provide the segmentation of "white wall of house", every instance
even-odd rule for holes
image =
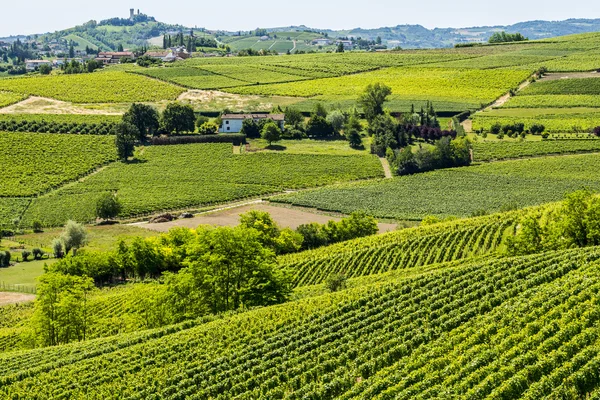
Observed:
[[[242,128],[243,120],[241,119],[227,119],[222,121],[222,125],[220,131],[222,133],[237,133],[241,132]]]

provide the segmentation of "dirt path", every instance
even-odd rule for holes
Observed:
[[[486,108],[485,111],[489,111],[494,108],[498,108],[502,106],[511,98],[511,94],[507,93],[498,99],[491,105]],[[529,79],[524,82],[517,88],[517,92],[519,92],[531,84],[530,80]]]
[[[466,133],[471,133],[472,131],[472,120],[470,119],[464,120],[461,124],[463,127]]]
[[[379,157],[379,159],[382,165],[386,179],[392,179],[393,177],[390,166],[388,160],[384,157]]]
[[[165,232],[174,227],[182,227],[195,228],[203,224],[222,226],[235,226],[239,224],[239,215],[252,210],[264,211],[270,213],[279,226],[295,229],[300,225],[312,222],[316,222],[324,224],[331,220],[339,221],[341,217],[327,215],[315,212],[314,210],[276,206],[260,200],[251,203],[212,211],[196,215],[194,218],[177,220],[170,222],[157,224],[147,223],[137,223],[136,226],[160,232]],[[379,230],[381,233],[395,230],[397,225],[388,223],[379,223]]]
[[[35,300],[35,295],[12,292],[0,292],[0,306],[28,302]]]

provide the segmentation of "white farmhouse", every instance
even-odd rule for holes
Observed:
[[[45,60],[26,60],[25,62],[26,70],[29,71],[34,71],[38,69],[41,65],[47,65],[52,66],[52,62]]]
[[[219,131],[222,133],[239,133],[242,129],[243,121],[247,119],[251,119],[255,122],[266,119],[270,119],[277,123],[282,131],[283,130],[285,121],[285,116],[286,115],[282,114],[254,113],[256,114],[225,114],[221,116],[222,124]]]

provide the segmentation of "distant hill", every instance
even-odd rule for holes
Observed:
[[[596,32],[600,30],[600,19],[569,19],[562,21],[532,21],[522,22],[512,25],[506,25],[459,28],[442,28],[428,29],[420,25],[400,25],[393,27],[384,27],[373,29],[366,29],[358,28],[347,30],[312,29],[304,25],[269,29],[269,31],[311,30],[325,33],[330,37],[362,37],[363,39],[374,40],[379,36],[388,47],[400,46],[406,48],[430,48],[451,47],[458,43],[481,42],[486,42],[494,32],[505,31],[510,34],[519,32],[531,39],[541,39],[580,33]]]
[[[65,30],[34,36],[54,40],[73,40],[83,48],[92,45],[103,50],[116,49],[121,43],[126,49],[162,43],[161,35],[179,32],[188,32],[192,29],[205,35],[218,38],[221,43],[230,44],[232,49],[238,50],[245,46],[257,50],[261,48],[269,48],[281,51],[292,49],[311,49],[305,46],[313,38],[327,36],[331,38],[347,37],[374,40],[379,36],[388,48],[398,47],[409,48],[436,48],[451,47],[459,43],[486,42],[494,32],[505,31],[510,34],[518,32],[531,39],[539,39],[574,34],[600,31],[600,19],[570,19],[562,21],[530,21],[504,26],[490,26],[459,28],[439,28],[429,29],[419,25],[401,25],[371,29],[356,28],[348,30],[316,29],[302,25],[263,29],[270,34],[282,33],[277,39],[272,37],[261,44],[253,32],[206,31],[201,29],[163,23],[139,12],[130,18],[114,18],[98,22],[93,21]],[[0,41],[13,42],[18,37],[22,40],[24,36],[11,36]],[[306,33],[295,41],[294,32]]]

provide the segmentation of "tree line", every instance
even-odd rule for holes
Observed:
[[[134,279],[138,280],[159,279],[163,288],[156,302],[161,304],[160,324],[174,323],[204,315],[280,303],[288,299],[291,292],[292,271],[277,265],[277,255],[324,245],[376,233],[377,225],[374,218],[358,213],[337,222],[331,221],[323,225],[314,223],[300,226],[297,230],[281,229],[266,212],[252,211],[240,216],[240,224],[235,227],[221,227],[201,226],[196,229],[174,228],[167,233],[153,238],[136,238],[128,244],[121,239],[113,251],[105,252],[78,250],[87,240],[85,229],[77,223],[69,222],[60,238],[55,241],[55,250],[60,260],[46,268],[46,272],[40,279],[33,320],[36,336],[31,340],[44,345],[57,345],[85,339],[94,316],[87,304],[94,287]],[[338,290],[346,278],[334,276],[328,284],[331,290]]]

